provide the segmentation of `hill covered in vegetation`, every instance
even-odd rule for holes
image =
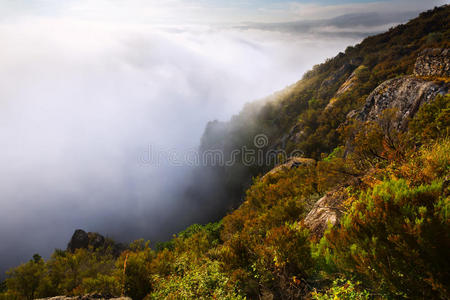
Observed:
[[[135,241],[117,253],[118,248],[112,241],[97,243],[100,237],[80,232],[84,246],[55,251],[47,262],[37,254],[28,262],[9,271],[7,279],[0,288],[0,299],[29,299],[62,295],[82,295],[94,292],[111,296],[125,295],[135,299],[411,299],[450,299],[450,261],[448,251],[450,247],[450,148],[449,43],[450,6],[444,6],[421,14],[418,18],[379,35],[373,36],[307,72],[299,82],[265,100],[250,104],[230,122],[209,122],[201,143],[201,151],[221,150],[230,158],[235,150],[245,147],[264,153],[302,153],[304,158],[285,157],[265,164],[250,164],[238,159],[231,165],[206,165],[198,169],[198,181],[209,178],[207,188],[192,187],[190,196],[221,203],[218,215],[230,208],[235,208],[218,222],[191,226],[169,241],[152,248],[143,240]],[[255,136],[266,137],[263,144],[255,143]]]

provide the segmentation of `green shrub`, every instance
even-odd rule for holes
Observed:
[[[236,300],[244,298],[230,281],[230,280],[221,270],[219,262],[209,260],[205,260],[201,263],[197,264],[191,264],[185,260],[184,273],[179,275],[174,274],[166,278],[161,277],[157,275],[154,276],[155,290],[144,299],[148,300],[153,299],[157,300],[162,299],[200,299],[223,299]]]
[[[448,214],[450,203],[448,191],[443,194],[443,180],[438,180],[431,183],[418,186],[411,186],[403,179],[385,180],[360,196],[358,200],[354,202],[350,212],[344,217],[340,228],[330,230],[326,235],[332,257],[337,266],[349,272],[355,272],[361,276],[377,289],[397,296],[414,297],[435,297],[449,298],[448,289],[450,285],[450,263],[448,259],[448,250],[450,246],[450,220]]]
[[[444,95],[446,96],[439,95],[432,101],[422,106],[411,121],[409,125],[411,135],[416,142],[422,143],[440,138],[450,137],[450,94]]]
[[[336,279],[328,290],[322,293],[316,291],[312,292],[312,300],[333,300],[337,299],[342,300],[368,300],[373,298],[367,290],[360,288],[360,282],[353,283],[352,281],[348,280],[340,279]]]

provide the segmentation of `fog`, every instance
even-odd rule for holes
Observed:
[[[298,26],[281,26],[283,30],[268,28],[257,23],[214,24],[206,22],[180,24],[136,22],[116,22],[101,19],[73,17],[73,9],[66,17],[59,7],[57,16],[48,15],[47,11],[36,13],[29,6],[26,15],[15,16],[21,9],[1,2],[8,14],[0,14],[0,143],[0,272],[29,259],[35,252],[47,257],[56,248],[64,248],[74,230],[78,228],[98,232],[125,242],[141,237],[155,241],[166,239],[189,224],[198,221],[198,215],[189,212],[208,210],[206,206],[187,205],[182,198],[190,173],[189,167],[170,164],[164,158],[158,165],[144,160],[149,150],[161,153],[185,152],[196,148],[207,122],[214,119],[225,120],[238,113],[246,102],[264,97],[300,79],[306,70],[358,42],[362,37],[409,18],[411,12],[395,14],[388,20],[374,21],[359,28],[357,34],[339,34],[343,18],[337,27],[326,21],[324,30],[299,30]],[[92,15],[85,5],[76,11]]]

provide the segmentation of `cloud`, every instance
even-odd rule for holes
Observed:
[[[242,30],[255,29],[266,31],[275,31],[289,33],[302,36],[344,37],[348,37],[361,38],[381,32],[386,29],[387,25],[393,25],[405,22],[418,15],[416,12],[404,12],[388,14],[373,13],[356,13],[343,15],[329,19],[311,20],[296,21],[292,22],[270,23],[248,23],[244,25],[237,26],[235,27]]]
[[[327,19],[346,14],[360,14],[366,12],[376,12],[382,14],[399,13],[407,11],[418,12],[448,3],[448,0],[396,0],[388,1],[384,0],[362,1],[354,0],[332,1],[313,1],[294,0],[290,1],[286,0],[279,1],[271,0],[250,0],[246,1],[234,0],[227,1],[215,0],[131,0],[127,1],[105,0],[68,0],[64,1],[46,0],[0,0],[0,22],[10,21],[34,16],[49,17],[69,17],[83,20],[144,24],[163,24],[167,25],[194,24],[227,24],[243,22],[258,22],[269,23],[292,22],[302,20]]]
[[[47,256],[55,247],[65,248],[67,240],[75,228],[101,232],[122,241],[142,237],[154,240],[166,238],[196,220],[188,211],[207,214],[211,208],[194,203],[187,206],[181,200],[190,170],[186,168],[143,164],[140,158],[150,145],[157,151],[177,150],[181,152],[197,147],[207,121],[215,119],[225,120],[239,111],[245,102],[265,96],[299,79],[304,71],[357,40],[345,39],[337,41],[293,41],[287,34],[249,30],[245,31],[207,26],[157,27],[143,24],[137,25],[75,20],[70,17],[45,18],[37,17],[0,25],[0,38],[7,46],[0,57],[0,142],[0,185],[1,195],[0,226],[1,270],[28,259],[35,251]]]
[[[294,16],[295,20],[291,21],[275,22],[247,22],[236,27],[243,30],[252,29],[289,33],[301,36],[345,37],[365,37],[377,33],[382,32],[388,28],[407,21],[415,17],[422,11],[433,8],[435,6],[443,5],[446,1],[432,1],[428,2],[420,1],[410,1],[399,0],[395,1],[376,1],[368,3],[358,3],[330,5],[291,3],[290,6],[291,12],[286,14]],[[283,11],[278,11],[278,14],[283,14]]]
[[[294,1],[290,3],[289,9],[293,15],[295,15],[297,20],[302,19],[328,19],[347,14],[358,14],[372,12],[388,15],[394,13],[410,12],[414,11],[419,12],[430,9],[436,6],[440,6],[449,2],[446,0],[432,0],[428,1],[416,0],[381,0],[375,1],[341,1],[340,3],[328,4],[305,3],[301,1]]]

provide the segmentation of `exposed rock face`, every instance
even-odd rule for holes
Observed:
[[[89,244],[89,239],[88,235],[84,230],[78,229],[74,232],[74,233],[66,249],[72,252],[73,252],[77,249],[86,248],[88,248]]]
[[[334,84],[339,80],[341,79],[341,77],[348,73],[352,71],[356,68],[362,63],[363,59],[360,57],[352,59],[348,62],[343,64],[337,71],[332,74],[321,83],[321,88],[327,87]]]
[[[126,249],[125,245],[115,243],[111,240],[106,238],[98,233],[88,232],[88,233],[81,229],[76,229],[67,247],[67,251],[73,252],[77,249],[87,249],[91,247],[94,249],[105,248],[111,247],[114,256],[119,256],[122,251]]]
[[[370,94],[366,100],[365,106],[359,111],[353,111],[349,113],[348,118],[355,117],[362,121],[375,121],[379,119],[383,111],[387,109],[396,109],[396,114],[391,123],[396,129],[405,130],[410,117],[415,115],[421,105],[433,99],[439,94],[447,94],[449,89],[449,84],[444,82],[438,82],[428,81],[410,76],[406,76],[386,81],[380,85]]]
[[[340,87],[337,92],[336,91],[335,97],[338,97],[343,94],[347,91],[351,89],[354,85],[356,81],[357,77],[356,75],[358,70],[357,68],[356,70],[351,73],[351,74],[347,79]]]
[[[321,88],[327,87],[332,85],[336,83],[340,78],[341,77],[345,75],[346,73],[351,72],[354,67],[354,66],[348,63],[346,63],[343,65],[335,72],[321,83]]]
[[[332,108],[338,97],[349,91],[357,84],[358,78],[358,73],[365,69],[368,69],[364,65],[360,65],[358,68],[353,71],[347,79],[340,87],[334,96],[330,101],[324,110],[328,110]]]
[[[82,248],[86,249],[90,246],[91,246],[95,249],[96,249],[105,245],[105,238],[101,235],[97,233],[93,233],[91,232],[87,233],[83,230],[79,229],[77,229],[74,233],[68,245],[67,250],[73,252],[77,249],[81,249]]]
[[[337,190],[339,191],[328,192],[325,196],[321,198],[316,202],[311,210],[305,218],[304,221],[305,226],[309,229],[312,235],[319,238],[322,237],[329,223],[334,226],[339,223],[339,221],[343,214],[343,209],[342,204],[345,198],[345,190]]]
[[[414,70],[414,75],[418,76],[422,76],[443,77],[450,77],[450,49],[444,49],[437,48],[433,49],[426,49],[420,53],[417,59]]]
[[[316,162],[314,159],[297,157],[294,157],[289,159],[286,163],[279,165],[275,167],[264,175],[261,179],[265,179],[268,175],[277,173],[284,170],[288,170],[299,167],[300,166],[312,166],[316,164]]]

